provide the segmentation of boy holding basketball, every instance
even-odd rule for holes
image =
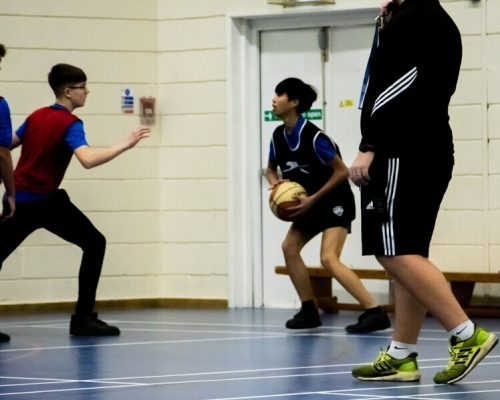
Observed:
[[[106,163],[132,147],[149,135],[149,128],[136,128],[121,142],[111,147],[98,149],[90,147],[87,142],[82,121],[72,113],[75,109],[84,106],[89,91],[86,86],[87,77],[81,68],[66,64],[58,64],[53,66],[48,76],[48,81],[55,95],[55,105],[41,108],[32,113],[13,135],[12,148],[21,145],[21,155],[14,172],[17,208],[12,218],[4,221],[0,225],[0,265],[19,245],[29,234],[40,228],[44,228],[65,240],[79,246],[83,251],[78,280],[78,296],[75,312],[71,319],[70,334],[77,336],[100,336],[119,335],[120,331],[117,327],[111,326],[99,319],[94,311],[96,291],[100,275],[105,251],[106,239],[93,225],[90,221],[71,201],[66,191],[59,187],[73,154],[86,169]],[[4,208],[10,204],[4,200]]]
[[[287,270],[302,303],[300,311],[291,319],[286,322],[286,327],[292,329],[306,329],[321,326],[321,320],[313,298],[313,292],[305,264],[300,253],[303,247],[317,234],[322,233],[320,263],[365,309],[357,323],[345,328],[350,333],[363,333],[386,329],[391,325],[386,313],[367,291],[356,274],[340,261],[340,256],[355,213],[354,197],[347,179],[349,172],[341,158],[338,146],[316,126],[303,118],[301,114],[309,109],[318,96],[313,88],[296,78],[287,78],[277,85],[273,102],[273,113],[285,122],[275,130],[272,137],[268,164],[266,175],[272,190],[285,180],[297,182],[305,188],[309,195],[298,198],[299,204],[291,209],[293,222],[284,240],[282,247]],[[278,168],[282,171],[282,178],[279,177]]]

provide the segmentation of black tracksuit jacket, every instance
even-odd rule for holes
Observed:
[[[450,99],[456,88],[462,56],[462,48],[460,32],[453,21],[441,6],[438,0],[405,0],[393,13],[392,18],[380,31],[378,47],[372,51],[369,64],[370,76],[362,109],[361,121],[362,143],[373,146],[375,153],[386,157],[421,156],[453,158],[453,143],[452,134],[449,124],[448,108]]]

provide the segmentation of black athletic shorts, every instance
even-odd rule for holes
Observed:
[[[453,165],[453,157],[434,158],[428,159],[424,153],[418,161],[407,157],[395,158],[383,158],[375,156],[369,172],[371,180],[369,185],[361,188],[362,255],[390,256],[416,254],[428,257],[430,244],[440,206],[452,175]]]
[[[302,232],[314,235],[324,231],[329,228],[338,227],[343,227],[347,229],[350,234],[351,228],[351,224],[355,217],[355,211],[354,198],[345,199],[343,201],[328,199],[320,199],[317,204],[313,205],[301,218],[293,222],[292,227]]]

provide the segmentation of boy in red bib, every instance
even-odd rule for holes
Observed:
[[[57,100],[53,105],[39,109],[32,113],[13,135],[12,148],[21,145],[21,154],[14,173],[17,209],[13,217],[0,225],[1,239],[0,246],[0,265],[21,243],[30,234],[37,229],[44,228],[65,240],[79,246],[83,252],[79,274],[79,287],[75,313],[71,318],[70,334],[77,336],[100,336],[119,335],[121,330],[98,319],[94,310],[96,291],[102,267],[106,244],[106,239],[93,225],[90,221],[71,201],[65,190],[59,188],[73,154],[84,167],[88,169],[105,163],[134,146],[141,140],[149,136],[149,128],[136,128],[122,142],[107,148],[93,148],[88,145],[82,121],[72,113],[76,108],[83,107],[89,91],[86,86],[87,76],[80,68],[67,64],[58,64],[53,66],[48,76],[48,80]]]

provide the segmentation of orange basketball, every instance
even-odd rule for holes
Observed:
[[[293,219],[290,215],[297,211],[290,211],[289,208],[297,205],[301,202],[296,198],[307,196],[306,190],[299,184],[297,182],[285,181],[274,188],[270,194],[269,203],[271,210],[275,216],[284,221],[292,221]]]

